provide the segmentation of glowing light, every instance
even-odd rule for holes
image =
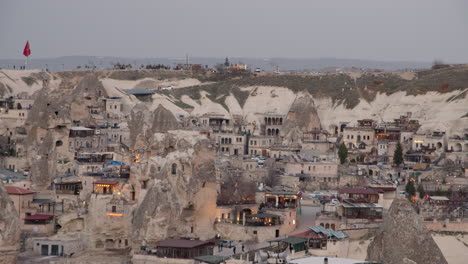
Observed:
[[[124,215],[120,213],[107,213],[107,216],[119,216],[119,217]]]
[[[293,219],[293,225],[297,224],[296,223],[295,219]]]
[[[418,143],[424,143],[424,141],[422,140],[416,140],[413,142]]]

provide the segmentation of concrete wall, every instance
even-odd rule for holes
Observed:
[[[234,224],[224,223],[217,223],[215,226],[216,231],[220,234],[222,238],[226,239],[235,240],[250,241],[261,242],[269,240],[276,238],[275,237],[276,230],[280,230],[280,236],[285,234],[281,232],[281,226],[246,226]]]
[[[468,232],[468,222],[453,222],[449,221],[437,222],[433,221],[435,222],[424,222],[427,228],[431,231],[445,231],[464,232]]]
[[[32,243],[33,247],[33,252],[37,254],[41,254],[41,251],[42,245],[47,245],[49,248],[49,255],[51,254],[52,246],[53,245],[58,245],[59,249],[59,255],[65,255],[76,254],[82,251],[83,249],[83,245],[81,241],[82,240],[59,240],[51,239],[35,238],[31,238]],[[62,245],[63,247],[63,252],[62,249]]]
[[[167,264],[193,264],[196,262],[192,259],[185,259],[165,258],[160,258],[156,256],[152,255],[134,254],[132,258],[132,263],[135,264],[158,264],[162,263]]]
[[[333,257],[346,258],[348,254],[349,242],[348,238],[343,240],[340,240],[336,241],[328,240],[327,243],[327,249],[309,249],[309,252],[314,255],[319,256],[329,256]]]

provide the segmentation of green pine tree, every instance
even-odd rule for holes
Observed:
[[[415,194],[416,190],[414,186],[414,182],[410,180],[409,180],[405,187],[405,191],[409,196],[409,198],[413,197]]]
[[[344,142],[343,141],[339,148],[338,153],[340,159],[340,163],[343,164],[345,163],[348,155],[348,151]]]
[[[400,166],[403,162],[403,152],[402,147],[399,141],[398,143],[395,150],[393,157],[393,162],[398,166]]]
[[[421,183],[420,185],[419,183],[417,190],[419,192],[419,196],[421,200],[422,199],[424,198],[426,193],[425,192],[424,188]]]

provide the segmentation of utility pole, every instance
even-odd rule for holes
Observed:
[[[186,53],[186,70],[190,69],[189,68],[189,55],[190,54]]]

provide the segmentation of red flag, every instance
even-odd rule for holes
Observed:
[[[27,42],[24,49],[23,54],[24,56],[28,57],[31,53],[29,42],[28,40]]]

